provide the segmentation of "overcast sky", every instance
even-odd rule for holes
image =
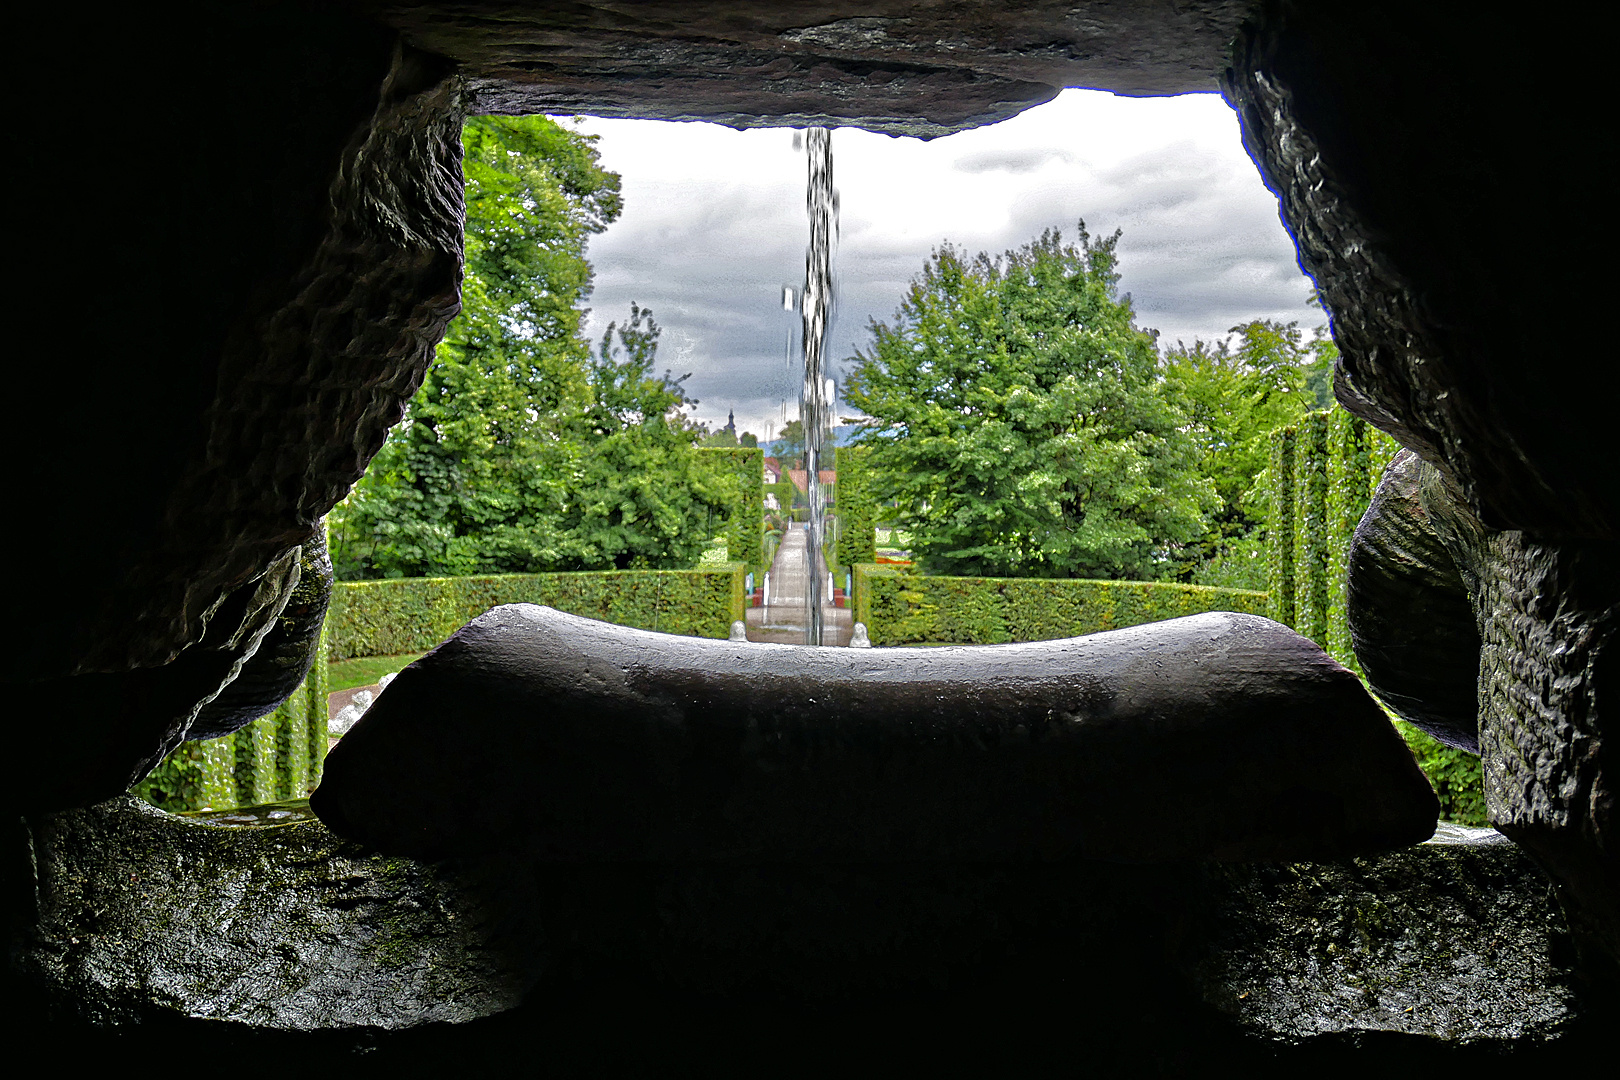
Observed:
[[[840,197],[840,239],[832,258],[837,302],[827,355],[835,368],[869,341],[869,319],[890,320],[904,292],[933,249],[946,239],[969,253],[1017,248],[1053,226],[1072,242],[1080,218],[1095,237],[1120,229],[1121,289],[1133,297],[1138,325],[1161,331],[1161,344],[1222,337],[1233,325],[1256,318],[1298,320],[1306,329],[1326,320],[1306,303],[1311,285],[1299,269],[1274,199],[1243,149],[1235,115],[1217,94],[1141,99],[1073,90],[1000,124],[926,142],[843,128],[833,134],[834,178]],[[782,310],[782,287],[802,284],[808,228],[805,212],[806,161],[788,129],[735,130],[710,124],[584,118],[578,126],[596,136],[603,164],[622,175],[624,213],[587,251],[596,274],[587,334],[597,341],[608,321],[625,319],[632,300],[649,309],[662,328],[658,366],[686,374],[698,418],[718,427],[734,407],[739,430],[780,430],[784,401],[789,419],[796,415],[798,394],[797,313]]]

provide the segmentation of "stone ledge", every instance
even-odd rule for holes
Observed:
[[[446,1030],[518,1009],[524,1001],[636,984],[703,1001],[777,1001],[797,1008],[947,998],[977,1009],[1017,989],[1062,1010],[1073,1000],[1074,1037],[1160,1016],[1204,1033],[1185,1037],[1287,1048],[1397,1034],[1431,1048],[1550,1045],[1578,1026],[1582,1009],[1559,958],[1563,925],[1544,879],[1515,847],[1493,832],[1445,826],[1433,842],[1380,856],[1320,864],[1143,867],[1096,863],[975,865],[695,866],[422,863],[382,857],[336,837],[297,804],[229,816],[173,817],[130,798],[31,820],[39,919],[13,933],[11,975],[55,1023],[99,1029],[209,1022],[246,1035]]]

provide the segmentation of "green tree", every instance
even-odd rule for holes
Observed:
[[[803,468],[803,459],[806,452],[806,441],[801,420],[796,419],[785,422],[780,434],[773,444],[774,454],[784,468]]]
[[[1202,566],[1190,572],[1200,583],[1265,588],[1260,533],[1266,514],[1256,483],[1269,458],[1269,433],[1320,406],[1318,389],[1331,358],[1325,354],[1321,331],[1308,343],[1297,324],[1257,320],[1230,329],[1231,339],[1208,343],[1198,339],[1190,347],[1180,343],[1165,352],[1162,376],[1189,421],[1183,431],[1197,443],[1200,472],[1214,483],[1221,505],[1211,514],[1211,531],[1192,549]]]
[[[686,417],[684,407],[698,402],[685,396],[682,378],[653,375],[659,329],[649,312],[633,304],[626,324],[610,323],[588,373],[592,399],[588,415],[588,448],[575,496],[578,513],[576,532],[585,565],[624,568],[689,566],[698,558],[712,522],[737,499],[735,475],[705,467],[693,442],[702,429]]]
[[[651,378],[658,329],[649,314],[636,307],[595,357],[580,331],[591,275],[585,244],[620,214],[619,177],[601,168],[591,138],[541,117],[480,117],[464,126],[467,226],[463,305],[406,415],[333,520],[333,558],[342,577],[395,577],[639,566],[686,566],[694,559],[717,481],[694,472],[693,431],[679,414],[686,401],[677,380]]]
[[[1185,419],[1159,377],[1155,340],[1135,326],[1129,298],[1118,295],[1117,234],[1094,242],[1081,222],[1078,246],[1065,245],[1056,229],[1004,256],[966,259],[948,244],[935,251],[903,301],[892,324],[872,322],[872,345],[854,357],[845,397],[865,414],[855,442],[870,447],[871,483],[879,500],[896,499],[899,523],[913,533],[912,551],[927,571],[959,574],[1160,578],[1179,570],[1179,549],[1207,532],[1206,513],[1220,506],[1213,485],[1197,473],[1197,446],[1182,430]]]

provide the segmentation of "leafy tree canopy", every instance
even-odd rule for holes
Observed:
[[[681,489],[690,466],[668,445],[691,438],[675,415],[686,402],[677,383],[650,377],[658,327],[637,308],[617,339],[594,358],[581,335],[582,303],[592,284],[585,244],[620,214],[619,176],[600,167],[593,138],[541,117],[479,117],[464,126],[467,230],[463,305],[409,409],[355,490],[333,515],[334,558],[343,577],[391,577],[578,569],[623,565],[688,566],[704,525],[692,506],[708,494]],[[696,524],[691,539],[675,542],[677,519]],[[614,466],[642,472],[632,478],[613,474]]]
[[[622,326],[610,323],[590,368],[589,448],[578,494],[578,535],[586,565],[632,568],[690,565],[699,555],[716,513],[737,499],[737,479],[732,473],[706,468],[693,446],[702,429],[685,417],[685,405],[698,403],[684,395],[684,377],[653,376],[659,328],[648,312],[632,304],[630,320]]]
[[[1296,324],[1259,320],[1231,328],[1234,339],[1208,343],[1197,339],[1190,347],[1180,343],[1165,352],[1163,374],[1189,420],[1187,431],[1198,444],[1202,472],[1213,480],[1223,503],[1216,515],[1218,537],[1245,533],[1261,522],[1242,505],[1267,459],[1269,433],[1320,406],[1310,385],[1312,350]]]
[[[1064,244],[1055,229],[1017,251],[966,258],[949,244],[937,250],[912,284],[891,324],[872,322],[872,345],[854,357],[844,396],[865,414],[855,442],[869,446],[875,495],[896,501],[902,526],[912,530],[914,556],[932,573],[1160,579],[1181,570],[1177,550],[1206,534],[1207,516],[1221,505],[1213,484],[1199,474],[1196,442],[1182,430],[1187,421],[1159,374],[1154,337],[1136,328],[1129,298],[1119,296],[1115,252],[1120,233],[1094,242],[1081,222],[1078,246]]]
[[[776,456],[784,468],[802,468],[807,448],[805,435],[801,420],[794,419],[786,422],[777,438],[772,445]]]

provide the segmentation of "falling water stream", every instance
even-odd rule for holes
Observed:
[[[823,645],[824,617],[824,574],[821,558],[825,510],[820,475],[824,437],[830,427],[823,350],[832,304],[831,245],[835,226],[836,198],[833,186],[830,130],[819,126],[808,130],[806,144],[808,162],[807,209],[810,225],[810,241],[806,253],[806,280],[801,304],[804,372],[800,417],[806,448],[807,492],[809,507],[806,552],[807,645]]]

